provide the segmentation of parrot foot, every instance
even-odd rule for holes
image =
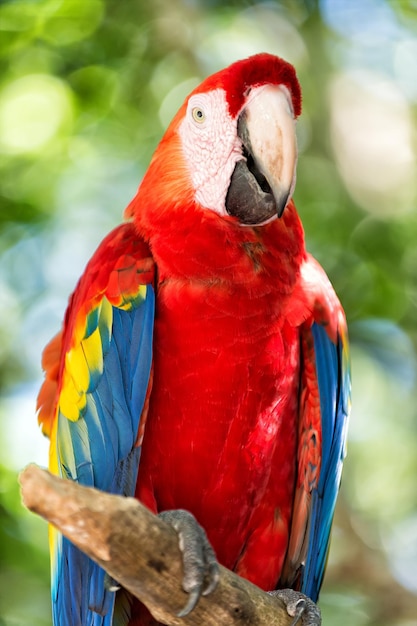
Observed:
[[[114,592],[118,591],[121,587],[119,583],[112,577],[106,572],[104,576],[104,585],[106,590]]]
[[[286,607],[288,615],[294,618],[291,626],[321,626],[322,621],[320,609],[318,607],[312,600],[302,593],[289,589],[282,589],[269,592],[273,596],[277,597],[283,601]]]
[[[182,584],[183,590],[190,595],[186,606],[176,615],[181,618],[189,614],[195,607],[200,597],[209,595],[217,586],[220,574],[219,566],[213,549],[204,530],[198,523],[193,515],[187,511],[178,509],[160,512],[158,516],[174,528],[178,534],[180,550],[182,554],[184,574]]]

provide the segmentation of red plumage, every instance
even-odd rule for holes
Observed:
[[[265,53],[261,53],[237,62],[225,69],[208,77],[192,93],[206,92],[213,89],[223,89],[227,95],[230,116],[234,117],[240,112],[248,95],[248,91],[260,85],[271,83],[285,86],[290,90],[295,117],[301,115],[301,92],[299,83],[293,66],[282,59]]]
[[[184,238],[184,249],[174,258],[187,264],[187,280],[161,275],[158,287],[158,309],[155,322],[154,385],[151,397],[150,412],[139,472],[137,495],[153,509],[185,508],[193,512],[207,531],[221,562],[267,589],[276,586],[286,549],[296,467],[299,338],[296,328],[285,321],[300,263],[304,257],[303,241],[298,219],[293,208],[289,208],[282,220],[274,222],[256,233],[231,223],[226,229],[210,216],[200,232],[213,243],[212,254],[223,263],[214,274],[211,255],[202,266],[203,242],[193,237],[191,250]],[[175,254],[170,243],[160,241],[161,248]],[[159,267],[158,248],[152,248]],[[270,244],[280,240],[280,247]]]

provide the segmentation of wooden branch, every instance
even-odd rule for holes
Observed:
[[[134,499],[111,495],[94,489],[81,486],[71,481],[61,479],[34,465],[29,465],[20,475],[23,502],[29,509],[45,518],[76,545],[101,566],[117,581],[145,604],[157,620],[169,626],[183,626],[203,624],[207,626],[290,626],[292,620],[288,615],[282,602],[221,566],[220,584],[210,596],[201,598],[195,610],[188,616],[181,619],[174,615],[187,603],[187,594],[181,589],[182,563],[176,532]]]

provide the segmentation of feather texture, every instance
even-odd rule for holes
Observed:
[[[47,383],[39,395],[40,419],[46,432],[51,434],[50,469],[63,477],[110,492],[127,496],[134,495],[140,455],[140,436],[146,420],[146,397],[149,392],[152,350],[154,307],[153,266],[147,247],[137,237],[132,224],[126,224],[115,231],[103,242],[90,262],[72,297],[60,339],[55,339],[45,352],[44,363],[47,368]],[[51,527],[50,532],[54,623],[76,626],[112,624],[115,593],[106,589],[104,572]],[[48,397],[52,390],[56,391],[54,398]],[[61,352],[56,348],[59,340]]]
[[[310,255],[302,267],[300,284],[305,310],[312,312],[301,327],[301,376],[297,483],[294,497],[292,525],[287,555],[280,581],[280,586],[298,589],[316,601],[322,584],[329,546],[330,534],[346,449],[347,426],[350,409],[350,369],[346,323],[343,311],[323,270]]]

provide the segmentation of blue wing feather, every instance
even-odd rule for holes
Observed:
[[[140,420],[147,392],[152,361],[152,349],[154,310],[154,292],[152,286],[148,284],[145,299],[138,301],[132,309],[126,310],[113,306],[113,321],[110,336],[104,328],[100,330],[103,349],[103,372],[91,382],[88,390],[85,409],[78,420],[71,421],[58,412],[57,447],[58,460],[62,476],[109,492],[130,496],[134,495],[140,456],[140,447],[135,447]],[[53,616],[55,625],[70,624],[74,626],[108,626],[112,624],[115,593],[106,589],[104,571],[66,539],[56,533],[54,550],[53,603]],[[86,336],[92,333],[100,322],[95,312],[87,319]]]
[[[347,354],[340,335],[336,344],[330,339],[323,325],[314,323],[311,328],[314,344],[316,372],[320,398],[322,438],[322,451],[320,475],[317,488],[311,493],[311,507],[308,546],[300,590],[316,601],[318,597],[324,574],[329,544],[330,532],[340,483],[343,461],[345,455],[347,423],[350,401],[350,373]]]

